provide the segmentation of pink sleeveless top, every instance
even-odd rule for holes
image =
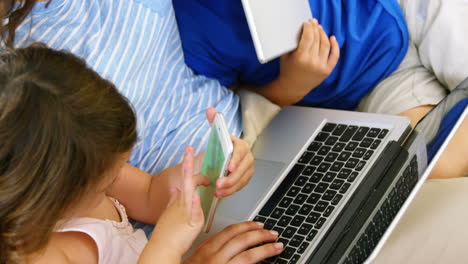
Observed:
[[[81,232],[86,234],[92,238],[97,245],[100,264],[119,264],[117,263],[128,264],[137,263],[138,258],[148,241],[142,229],[135,230],[129,222],[125,209],[116,199],[110,198],[114,204],[118,211],[122,220],[121,222],[117,222],[110,220],[103,220],[92,218],[74,218],[67,221],[58,221],[56,232]]]

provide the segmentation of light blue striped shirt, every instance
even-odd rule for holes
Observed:
[[[186,145],[192,145],[198,153],[205,148],[209,128],[205,115],[206,108],[212,106],[224,113],[232,134],[239,135],[241,131],[241,122],[238,97],[214,80],[195,75],[185,64],[178,31],[171,0],[52,0],[47,8],[43,2],[38,3],[31,14],[18,29],[16,37],[16,47],[25,46],[35,41],[43,42],[54,49],[65,49],[86,60],[88,64],[105,78],[113,82],[123,95],[129,98],[137,113],[139,140],[133,151],[130,162],[134,165],[153,174],[167,167],[180,162]]]

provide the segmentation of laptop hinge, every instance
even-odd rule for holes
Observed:
[[[365,201],[362,208],[357,212],[353,218],[353,220],[342,238],[336,246],[326,263],[338,263],[352,243],[354,239],[358,236],[362,228],[378,206],[385,194],[399,174],[403,166],[408,159],[409,154],[406,150],[402,150],[388,171],[386,172],[370,195]]]
[[[407,127],[398,140],[398,143],[399,141],[400,145],[404,145],[407,140],[407,138],[411,136],[413,133],[414,135],[411,125],[408,125]]]
[[[347,234],[350,230],[352,224],[360,213],[364,206],[368,201],[369,197],[374,193],[374,191],[382,181],[387,173],[391,168],[399,165],[401,167],[404,163],[397,164],[396,160],[402,152],[406,152],[406,156],[409,154],[401,147],[399,142],[395,141],[391,141],[386,147],[382,154],[374,165],[364,178],[340,214],[337,216],[335,221],[323,239],[309,258],[307,263],[328,263],[328,259],[332,254],[336,254],[335,250],[341,245],[341,241]]]

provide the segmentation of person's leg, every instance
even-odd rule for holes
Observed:
[[[465,120],[450,143],[431,174],[430,177],[434,179],[441,178],[446,178],[463,177],[468,175],[468,136],[468,120]],[[408,117],[411,121],[412,128],[416,125],[420,119],[424,117],[435,105],[421,105],[402,112],[399,115]],[[369,111],[373,113],[372,109],[364,109]],[[432,138],[427,140],[430,142]]]
[[[425,116],[428,112],[434,108],[434,105],[421,105],[423,106],[418,106],[402,112],[397,115],[405,116],[409,118],[411,122],[411,126],[414,127],[415,127],[418,121]]]
[[[442,180],[428,180],[424,185],[403,218],[399,223],[374,263],[378,264],[393,263],[466,263],[468,259],[466,240],[468,230],[465,226],[467,217],[468,201],[468,178],[455,178]],[[445,53],[447,48],[446,44],[455,44],[448,39],[446,33],[441,33],[438,40],[432,43],[432,50],[429,41],[427,47],[421,49],[420,44],[426,31],[421,30],[421,21],[428,18],[432,19],[434,15],[428,15],[427,7],[436,3],[440,4],[441,0],[399,0],[406,15],[414,49],[418,52],[408,55],[415,56],[419,60],[420,54],[424,52],[424,64],[414,65],[415,69],[422,67],[440,84],[440,88],[448,87],[450,91],[467,75],[460,74],[461,78],[454,75],[453,81],[446,81],[443,73],[450,73],[450,69],[446,71],[437,70],[441,64],[434,68],[425,66],[434,61],[434,56],[427,56],[427,51],[449,55],[457,54],[456,61],[463,60],[462,55],[468,55],[468,53],[455,49]],[[467,119],[462,126],[435,168],[431,177],[443,177],[459,174],[459,172],[450,172],[450,168],[466,168],[468,162],[454,161],[457,165],[450,166],[451,157],[445,153],[455,152],[459,141],[467,140]],[[398,113],[410,118],[413,126],[431,109],[436,102],[432,103],[428,100],[420,101],[416,94],[414,98],[421,103],[397,112],[392,112],[387,108],[383,109],[393,114]],[[409,78],[405,79],[398,71],[388,78],[398,87],[398,81],[407,82]],[[385,89],[393,89],[391,81],[384,80],[383,84]],[[457,21],[462,18],[466,20],[467,16],[459,16],[455,10],[451,15],[457,17],[452,21]],[[380,102],[363,102],[363,106],[378,106]],[[419,82],[428,88],[427,94],[434,90],[434,86]],[[412,92],[419,91],[424,93],[424,89],[419,90],[409,86],[408,90]],[[414,6],[412,15],[407,12],[408,5]],[[410,72],[412,67],[402,64],[403,69]],[[467,157],[466,153],[460,153],[457,157]],[[463,30],[456,33],[464,37]],[[447,56],[444,62],[449,62],[450,56]],[[455,3],[451,0],[443,0],[441,1]],[[449,28],[452,22],[448,21],[447,25]],[[444,45],[436,44],[441,42],[445,41]],[[397,109],[400,101],[396,100]],[[433,71],[437,71],[439,74],[434,75]],[[457,68],[455,60],[453,66]],[[452,65],[442,64],[448,67]],[[373,110],[371,107],[366,110]]]
[[[468,133],[468,120],[465,120],[455,135],[448,147],[438,162],[430,176],[430,178],[436,179],[437,178],[450,178],[468,176],[468,137],[466,136]],[[427,105],[417,106],[398,114],[407,117],[411,120],[412,127],[414,127],[420,119],[426,115],[435,105]],[[371,108],[367,108],[362,104],[359,110],[367,112],[373,112],[394,114],[396,113],[375,110]],[[398,104],[399,100],[394,100],[392,104]],[[404,96],[400,99],[404,100]],[[387,98],[387,100],[391,100],[391,98]],[[385,106],[381,107],[385,110]],[[431,141],[428,138],[428,143]],[[405,101],[401,104],[404,105]],[[389,104],[384,104],[385,105],[391,105]]]
[[[461,126],[448,146],[444,154],[443,154],[433,170],[429,178],[437,179],[461,177],[468,176],[468,142],[467,138],[468,132],[468,119],[465,119]]]
[[[359,111],[393,114],[398,114],[410,118],[413,126],[431,109],[442,99],[447,92],[454,89],[468,74],[468,52],[461,52],[468,49],[468,39],[464,41],[465,36],[462,29],[468,24],[468,2],[460,0],[401,0],[400,3],[406,18],[411,38],[411,43],[407,55],[401,65],[393,74],[383,81],[365,98],[361,102],[358,108]],[[468,147],[468,138],[462,134],[462,128],[457,134],[435,169],[432,178],[461,177],[468,173],[465,166],[468,162],[466,154],[461,156]],[[450,17],[454,15],[458,15],[454,20]],[[462,16],[456,14],[467,14]]]
[[[400,4],[406,17],[412,40],[418,51],[418,55],[422,65],[436,76],[437,80],[445,87],[451,91],[468,76],[468,39],[464,33],[468,24],[468,2],[464,0],[401,0]],[[465,121],[432,173],[430,178],[448,178],[465,176],[468,172],[468,160],[467,156],[468,142],[468,137],[466,137],[467,121]],[[399,114],[409,117],[414,125],[432,106],[418,106],[404,111]]]
[[[411,121],[411,125],[414,127],[420,119],[426,115],[445,95],[446,91],[438,81],[430,77],[432,75],[423,67],[410,67],[402,68],[393,74],[377,86],[360,104],[358,108],[359,111],[367,112],[391,114],[397,114],[408,117]],[[467,125],[468,121],[465,121],[444,153],[430,177],[431,178],[449,178],[466,176],[468,173],[467,167],[468,161],[468,148]],[[430,135],[427,139],[428,145],[436,135]]]
[[[403,113],[412,119],[413,124],[428,111],[430,106],[436,105],[439,102],[446,96],[447,91],[429,70],[424,67],[420,61],[417,49],[414,43],[410,42],[407,54],[397,70],[388,77],[379,83],[366,97],[362,99],[356,110],[366,112],[388,114],[398,114]]]

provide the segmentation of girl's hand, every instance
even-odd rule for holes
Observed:
[[[214,196],[221,197],[227,197],[242,189],[250,180],[254,172],[254,158],[249,145],[247,142],[231,135],[231,139],[233,143],[233,154],[228,166],[228,175],[217,180],[216,185],[217,188]],[[213,122],[217,112],[215,109],[210,107],[206,112],[207,118],[210,124]]]
[[[150,241],[159,244],[159,251],[173,252],[180,257],[190,248],[193,242],[200,232],[204,222],[200,199],[195,190],[194,177],[194,156],[192,147],[186,147],[182,169],[183,178],[183,182],[180,190],[176,189],[171,190],[172,195],[167,208],[160,217]]]
[[[216,188],[215,196],[220,197],[224,197],[229,196],[242,189],[246,185],[247,185],[254,173],[254,158],[249,145],[246,141],[233,136],[231,136],[234,148],[233,154],[228,166],[228,175],[217,180],[216,184],[217,190]]]
[[[296,103],[326,79],[330,75],[337,63],[340,55],[339,44],[334,36],[328,38],[322,27],[318,23],[316,18],[304,24],[301,38],[297,49],[291,53],[282,56],[280,62],[280,75],[277,80],[276,95],[272,98],[274,102],[282,106],[290,105]]]
[[[280,254],[283,250],[283,243],[270,243],[277,239],[278,233],[263,229],[263,224],[254,222],[246,222],[230,226],[221,231],[204,241],[194,254],[189,257],[183,264],[252,264],[257,263],[264,259]],[[263,243],[267,244],[255,247]]]

